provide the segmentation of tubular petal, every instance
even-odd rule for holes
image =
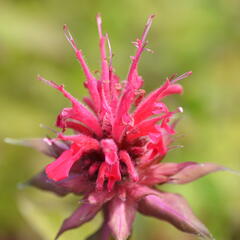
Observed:
[[[84,134],[70,135],[66,136],[60,133],[59,135],[58,133],[58,138],[67,141],[72,141],[72,142],[77,144],[78,145],[86,151],[91,150],[98,150],[100,146],[99,147],[99,142],[95,139],[91,137],[83,135]]]
[[[38,79],[44,82],[50,86],[58,90],[63,93],[64,96],[70,100],[72,104],[72,108],[68,108],[64,110],[68,110],[59,115],[64,117],[64,119],[71,118],[81,121],[83,123],[91,129],[95,131],[97,135],[101,135],[101,128],[98,120],[96,116],[91,112],[82,104],[69,93],[65,90],[63,86],[60,86],[53,82],[45,79],[38,75]]]
[[[101,81],[103,94],[105,98],[104,100],[108,102],[109,104],[110,100],[110,88],[109,73],[109,69],[106,54],[105,46],[106,38],[102,33],[102,22],[100,14],[98,14],[97,17],[97,23],[99,36],[100,40],[99,41],[99,45],[101,57],[102,70],[101,77]]]
[[[133,181],[137,181],[139,180],[137,172],[129,155],[127,151],[122,150],[122,152],[121,150],[119,154],[121,161],[122,161],[126,164],[129,176],[130,176],[130,179],[131,177]]]
[[[169,87],[170,83],[168,80],[163,84],[163,86],[156,90],[152,92],[142,100],[142,101],[137,107],[133,114],[135,120],[135,124],[136,124],[147,118],[147,117],[151,115],[159,96],[163,91]],[[151,106],[153,107],[151,109],[147,109]]]
[[[138,106],[133,114],[135,123],[136,124],[151,116],[153,111],[155,107],[155,103],[165,97],[172,94],[178,94],[182,93],[182,89],[183,90],[181,86],[177,84],[172,84],[167,80],[164,84],[163,86],[149,94]]]
[[[112,110],[115,114],[117,107],[117,103],[118,105],[119,98],[121,87],[120,80],[118,76],[113,72],[111,72],[110,81],[111,79],[110,83],[111,97],[111,104]]]
[[[84,96],[83,101],[89,108],[90,109],[96,114],[97,114],[94,104],[93,100],[89,97],[85,97]]]
[[[146,136],[150,134],[149,133],[153,132],[157,132],[156,130],[156,126],[155,124],[160,121],[163,120],[171,115],[171,113],[150,119],[145,120],[139,123],[140,124],[135,124],[135,125],[127,135],[127,140],[130,142],[137,138],[142,136]]]
[[[141,40],[137,40],[137,50],[136,55],[132,58],[132,62],[127,78],[127,83],[122,96],[119,102],[113,126],[113,138],[118,142],[120,142],[126,128],[126,124],[124,124],[122,117],[129,114],[128,113],[130,107],[134,102],[135,95],[135,91],[139,89],[143,83],[142,78],[138,76],[137,70],[138,62],[146,44],[146,37],[149,30],[151,26],[154,15],[153,15],[149,17],[143,33],[142,36]]]
[[[116,115],[115,119],[113,123],[112,134],[114,139],[119,143],[122,139],[124,132],[126,128],[126,122],[125,124],[123,120],[125,115],[126,116],[127,115],[130,107],[133,102],[134,98],[134,91],[130,89],[128,89],[124,94],[119,101],[116,113]]]
[[[154,15],[151,15],[148,19],[147,23],[146,24],[142,35],[141,40],[137,40],[137,51],[135,57],[133,57],[132,64],[131,64],[127,79],[128,81],[126,88],[130,87],[129,86],[129,85],[133,85],[135,84],[134,79],[134,75],[137,74],[137,67],[141,54],[143,51],[146,44],[146,38],[149,31],[152,23],[152,19],[154,18]]]
[[[101,146],[105,156],[105,162],[109,164],[110,165],[111,165],[117,162],[118,160],[118,156],[117,152],[118,150],[117,146],[113,140],[111,139],[105,139],[101,140]]]
[[[53,162],[46,167],[46,172],[49,178],[54,179],[52,180],[58,181],[63,179],[67,177],[71,168],[76,161],[79,160],[84,153],[90,150],[97,150],[99,149],[99,145],[98,141],[94,139],[81,134],[77,135],[69,136],[65,136],[59,133],[58,137],[63,140],[68,141],[73,141],[74,143],[72,144],[70,149],[62,153],[62,155]]]
[[[87,85],[86,85],[88,89],[92,99],[93,99],[95,108],[96,108],[97,113],[100,109],[101,102],[97,86],[97,82],[96,80],[91,73],[83,57],[81,50],[78,49],[75,43],[73,38],[68,30],[68,26],[64,25],[64,29],[65,35],[67,39],[72,46],[75,52],[77,58],[82,68],[87,79]]]
[[[46,167],[46,173],[48,177],[49,178],[55,181],[59,181],[67,177],[71,168],[74,163],[78,158],[74,157],[73,153],[74,154],[72,149],[71,149],[62,153],[60,157]],[[81,151],[80,154],[81,156]]]
[[[92,131],[88,128],[79,123],[78,123],[71,121],[66,121],[65,124],[65,128],[70,128],[76,131],[85,135],[89,136],[93,135]]]

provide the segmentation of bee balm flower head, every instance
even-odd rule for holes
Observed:
[[[211,239],[211,235],[207,229],[193,214],[186,201],[180,195],[157,190],[156,185],[161,185],[167,183],[181,184],[190,182],[211,172],[225,169],[221,166],[211,163],[199,164],[194,162],[174,163],[163,163],[162,160],[171,148],[171,143],[173,139],[175,123],[171,121],[174,115],[182,111],[181,107],[171,111],[163,102],[164,98],[173,94],[181,94],[183,90],[178,81],[189,76],[191,72],[186,73],[178,77],[174,76],[166,80],[164,84],[146,96],[142,86],[144,81],[138,73],[138,66],[140,57],[146,48],[147,43],[146,38],[152,22],[153,16],[149,17],[142,35],[134,44],[136,48],[136,53],[131,59],[131,63],[126,79],[121,82],[115,73],[112,64],[112,54],[108,36],[102,33],[102,23],[99,14],[97,20],[101,61],[101,75],[97,79],[90,71],[86,63],[81,50],[77,47],[67,27],[64,26],[65,35],[75,52],[77,58],[84,72],[86,80],[84,84],[89,92],[89,97],[84,97],[82,103],[65,90],[64,86],[45,79],[39,76],[38,78],[61,93],[72,105],[62,110],[56,119],[56,125],[60,130],[55,138],[24,140],[22,144],[34,147],[55,159],[44,169],[44,171],[30,180],[30,184],[63,196],[69,193],[83,195],[84,201],[69,218],[64,221],[58,233],[56,239],[64,232],[70,229],[78,227],[90,220],[101,210],[103,211],[103,223],[99,230],[87,239],[95,239],[108,240],[112,236],[118,240],[126,240],[131,233],[133,220],[137,211],[148,216],[152,216],[168,222],[184,232],[198,235],[203,238]],[[72,135],[65,134],[67,129],[74,130]],[[108,45],[108,54],[104,48]]]

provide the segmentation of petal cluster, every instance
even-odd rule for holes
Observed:
[[[156,186],[166,183],[185,184],[214,171],[227,170],[224,167],[210,163],[199,164],[194,162],[174,163],[163,163],[162,159],[173,146],[170,146],[174,138],[176,121],[171,121],[175,114],[182,112],[182,108],[180,107],[172,111],[163,102],[164,98],[173,94],[180,94],[184,91],[178,81],[189,76],[191,71],[179,76],[174,75],[166,80],[162,86],[145,96],[145,92],[142,88],[143,80],[138,73],[138,65],[142,54],[146,49],[148,32],[152,23],[153,16],[149,17],[141,37],[134,42],[136,53],[131,59],[131,63],[126,79],[121,82],[114,71],[112,64],[112,52],[108,36],[102,32],[102,23],[100,15],[97,15],[97,20],[101,65],[100,77],[94,76],[87,65],[82,52],[77,46],[67,27],[63,28],[67,39],[71,45],[82,68],[86,79],[84,86],[89,90],[89,97],[83,98],[83,104],[68,92],[63,85],[59,85],[40,76],[38,78],[61,93],[71,103],[70,107],[64,108],[59,114],[56,121],[56,125],[60,130],[55,138],[33,139],[20,141],[23,145],[33,147],[55,159],[39,174],[30,180],[30,184],[44,190],[51,191],[61,196],[71,193],[83,196],[84,200],[82,205],[76,209],[72,215],[64,221],[58,233],[56,238],[66,231],[80,226],[93,218],[101,209],[103,213],[103,223],[99,230],[87,239],[109,240],[112,236],[117,240],[127,240],[131,232],[134,219],[137,211],[145,215],[155,217],[170,223],[180,230],[189,233],[208,239],[212,238],[208,230],[194,215],[186,201],[178,194],[168,193],[157,190]],[[72,130],[72,135],[67,134],[66,130]]]
[[[183,111],[181,107],[171,112],[162,101],[167,96],[173,94],[181,94],[183,89],[180,84],[175,83],[179,80],[191,74],[191,71],[177,78],[169,79],[159,88],[154,91],[144,98],[143,81],[142,77],[138,73],[138,65],[141,55],[146,48],[146,37],[151,25],[153,16],[149,18],[141,38],[134,43],[137,49],[135,56],[131,57],[132,61],[126,80],[121,83],[113,70],[112,64],[111,47],[109,50],[110,55],[108,60],[105,47],[106,43],[109,43],[108,36],[102,34],[101,20],[100,16],[97,16],[97,24],[100,41],[99,42],[101,61],[101,75],[98,80],[90,71],[82,55],[82,51],[78,49],[66,25],[64,29],[67,39],[74,49],[77,59],[81,65],[85,74],[86,79],[85,86],[89,91],[89,98],[83,98],[86,106],[73,97],[63,86],[47,80],[39,76],[39,79],[43,81],[63,94],[71,103],[71,107],[63,109],[57,118],[56,126],[62,129],[62,131],[55,140],[59,140],[69,143],[69,148],[61,153],[57,159],[46,167],[46,173],[49,178],[55,181],[59,181],[68,178],[71,172],[77,167],[77,172],[87,172],[89,178],[96,183],[96,190],[100,190],[107,189],[109,192],[113,190],[115,185],[129,180],[136,182],[140,181],[139,176],[139,169],[144,168],[144,166],[161,159],[165,156],[168,150],[168,146],[171,141],[171,136],[175,134],[174,126],[170,124],[170,120],[175,113]],[[69,136],[63,133],[68,129],[74,130],[74,135]]]

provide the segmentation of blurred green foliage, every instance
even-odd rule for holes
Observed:
[[[62,31],[63,24],[67,23],[78,44],[83,50],[92,71],[99,68],[98,40],[95,18],[97,11],[102,13],[104,30],[109,33],[114,54],[114,65],[118,74],[124,79],[130,62],[129,56],[133,54],[135,49],[130,43],[140,35],[148,15],[153,13],[157,15],[149,35],[149,47],[154,50],[155,54],[145,53],[140,65],[140,72],[145,80],[145,86],[148,91],[159,86],[166,77],[176,72],[181,73],[192,70],[194,74],[183,82],[185,94],[167,100],[172,109],[180,105],[185,111],[177,131],[184,136],[177,141],[186,148],[170,152],[166,161],[196,161],[203,162],[212,161],[240,171],[240,113],[239,109],[240,95],[239,71],[240,67],[240,0],[123,0],[119,1],[103,0],[70,0],[66,1],[50,0],[1,0],[0,5],[0,87],[0,107],[1,111],[0,138],[10,137],[15,138],[46,136],[47,131],[39,127],[40,123],[50,126],[54,125],[56,115],[68,102],[62,96],[35,79],[38,73],[49,79],[65,84],[66,88],[76,96],[83,97],[86,92],[82,85],[84,78],[72,50],[66,41]],[[0,147],[0,240],[52,239],[62,221],[77,206],[78,198],[72,196],[62,199],[34,189],[17,189],[17,184],[26,180],[48,163],[49,159],[31,150],[5,144],[1,140]],[[206,224],[217,240],[240,240],[240,230],[239,177],[228,173],[217,173],[185,186],[164,186],[164,190],[177,192],[184,194],[201,220]],[[169,224],[141,216],[137,218],[134,229],[133,240],[140,239],[158,240],[163,239],[196,239],[174,229]],[[65,234],[61,239],[82,239],[94,230],[100,222],[100,216],[82,228]]]

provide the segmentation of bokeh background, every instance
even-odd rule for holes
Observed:
[[[130,60],[129,56],[133,54],[135,50],[131,43],[142,32],[147,16],[153,13],[157,15],[148,38],[150,48],[154,50],[154,54],[145,52],[140,65],[140,72],[145,80],[145,86],[148,91],[159,86],[167,76],[192,70],[194,75],[182,82],[186,91],[183,96],[174,96],[167,100],[172,109],[180,105],[185,110],[177,130],[182,137],[177,140],[186,147],[169,153],[166,161],[192,161],[205,162],[212,161],[240,171],[240,75],[240,0],[127,0],[116,1],[106,0],[70,0],[66,1],[52,0],[0,0],[0,106],[1,112],[0,135],[0,240],[52,240],[63,219],[68,216],[78,203],[78,197],[70,196],[62,199],[48,193],[29,188],[23,188],[20,184],[44,167],[51,160],[32,150],[5,144],[2,140],[6,137],[18,138],[43,137],[50,132],[39,127],[40,123],[53,127],[56,115],[61,109],[69,104],[62,96],[52,89],[36,80],[36,75],[40,74],[47,78],[64,84],[69,91],[80,98],[87,92],[82,86],[84,78],[79,65],[75,59],[74,54],[64,37],[62,29],[63,24],[67,23],[78,44],[82,48],[92,70],[99,69],[98,39],[95,18],[96,12],[101,12],[104,21],[103,28],[109,33],[114,54],[114,67],[123,80],[127,73]],[[205,177],[198,181],[184,186],[164,186],[165,190],[181,193],[187,198],[196,214],[209,228],[217,240],[240,240],[240,193],[239,189],[240,177],[223,172]],[[135,225],[132,240],[158,240],[165,239],[192,240],[197,238],[177,231],[169,224],[138,215]],[[101,216],[97,216],[95,220],[79,229],[67,232],[60,239],[82,240],[100,225]]]

